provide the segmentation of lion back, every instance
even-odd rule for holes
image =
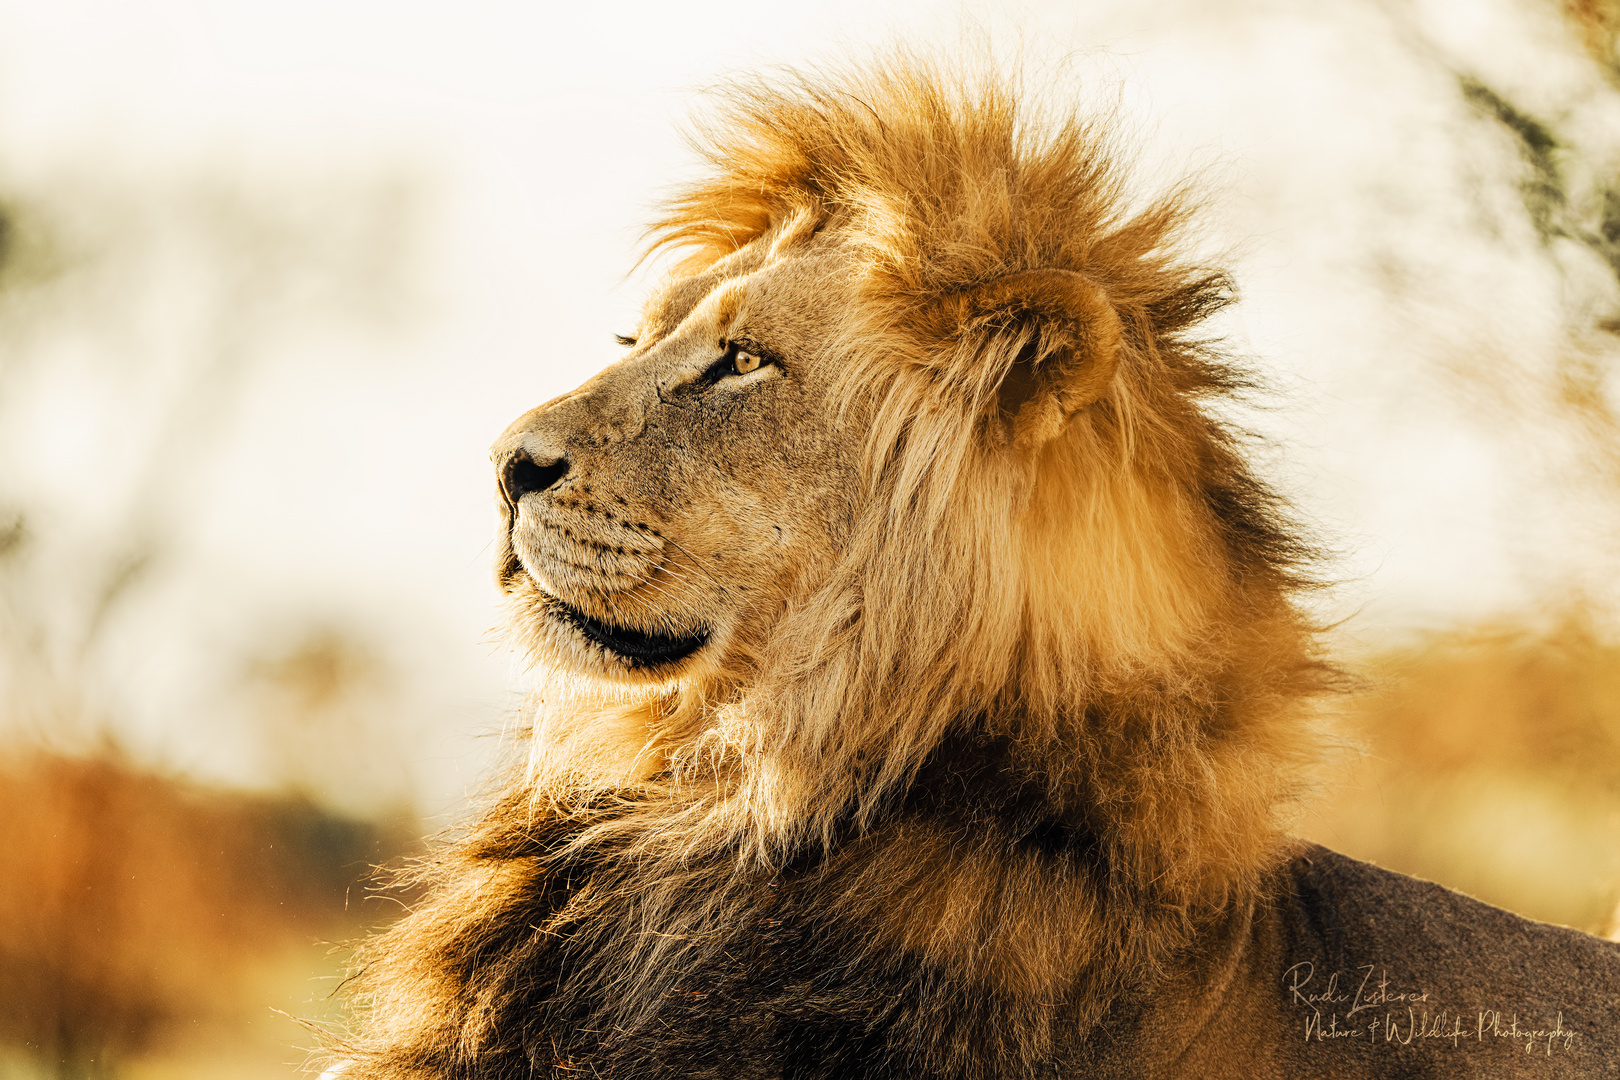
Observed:
[[[1245,943],[1199,974],[1206,991],[1225,978],[1232,989],[1200,1024],[1190,1055],[1179,1063],[1185,1076],[1405,1080],[1418,1077],[1583,1078],[1620,1076],[1620,946],[1576,931],[1521,918],[1456,892],[1312,845],[1281,870],[1273,900],[1257,912]],[[1162,1013],[1155,1024],[1176,1020]]]

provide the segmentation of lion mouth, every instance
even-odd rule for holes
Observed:
[[[636,666],[648,667],[669,664],[686,658],[706,644],[710,636],[707,630],[683,636],[672,636],[613,625],[594,618],[554,597],[549,597],[551,609],[558,618],[572,627],[588,640]]]

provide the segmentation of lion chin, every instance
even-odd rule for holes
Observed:
[[[616,664],[638,670],[670,669],[691,656],[710,641],[710,632],[704,628],[686,633],[670,634],[618,625],[596,618],[556,597],[547,595],[543,601],[544,617],[565,632],[575,634],[587,645],[599,649]]]
[[[680,572],[671,566],[668,552],[674,547],[664,531],[642,523],[612,520],[594,504],[554,493],[546,502],[508,478],[501,487],[507,522],[502,534],[507,553],[497,577],[512,602],[512,625],[523,632],[523,646],[559,670],[617,681],[665,681],[684,670],[684,663],[711,642],[714,635],[709,623],[680,608]],[[546,488],[569,489],[552,481]]]
[[[358,953],[355,1027],[333,1043],[345,1080],[654,1080],[1050,1080],[1055,1077],[1372,1078],[1609,1076],[1620,1057],[1620,950],[1293,840],[1286,833],[1319,752],[1311,699],[1335,683],[1309,610],[1314,552],[1255,470],[1226,398],[1251,381],[1210,338],[1206,320],[1233,299],[1225,276],[1178,252],[1189,207],[1179,196],[1143,198],[1112,160],[1106,124],[1029,108],[1015,81],[946,72],[903,58],[844,76],[740,80],[710,132],[709,174],[672,197],[652,235],[683,255],[647,302],[624,356],[581,387],[520,416],[494,445],[500,583],[516,648],[557,674],[527,704],[519,763],[467,827],[410,868],[414,909]]]

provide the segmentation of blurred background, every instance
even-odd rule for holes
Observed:
[[[1212,195],[1200,242],[1235,266],[1245,301],[1220,330],[1264,370],[1269,388],[1233,418],[1264,436],[1264,467],[1340,557],[1320,608],[1358,689],[1330,709],[1357,753],[1333,774],[1300,829],[1311,838],[1543,919],[1615,934],[1620,867],[1620,0],[1184,0],[939,4],[910,0],[832,0],[792,10],[730,0],[654,5],[167,0],[0,0],[0,1077],[283,1077],[313,1040],[294,1018],[329,1018],[341,943],[400,910],[365,890],[365,875],[452,820],[489,766],[526,676],[497,643],[487,446],[509,421],[616,358],[650,271],[627,275],[654,198],[692,167],[679,133],[703,89],[742,69],[836,58],[896,39],[1029,55],[1032,81],[1118,113],[1148,189],[1194,171]]]

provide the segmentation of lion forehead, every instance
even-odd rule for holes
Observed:
[[[782,236],[764,235],[697,271],[678,269],[652,290],[643,308],[636,342],[644,348],[673,335],[713,297],[729,285],[740,285],[738,307],[725,313],[728,317],[747,316],[756,333],[775,332],[801,342],[811,337],[828,338],[835,334],[840,317],[852,305],[862,266],[839,231]]]

